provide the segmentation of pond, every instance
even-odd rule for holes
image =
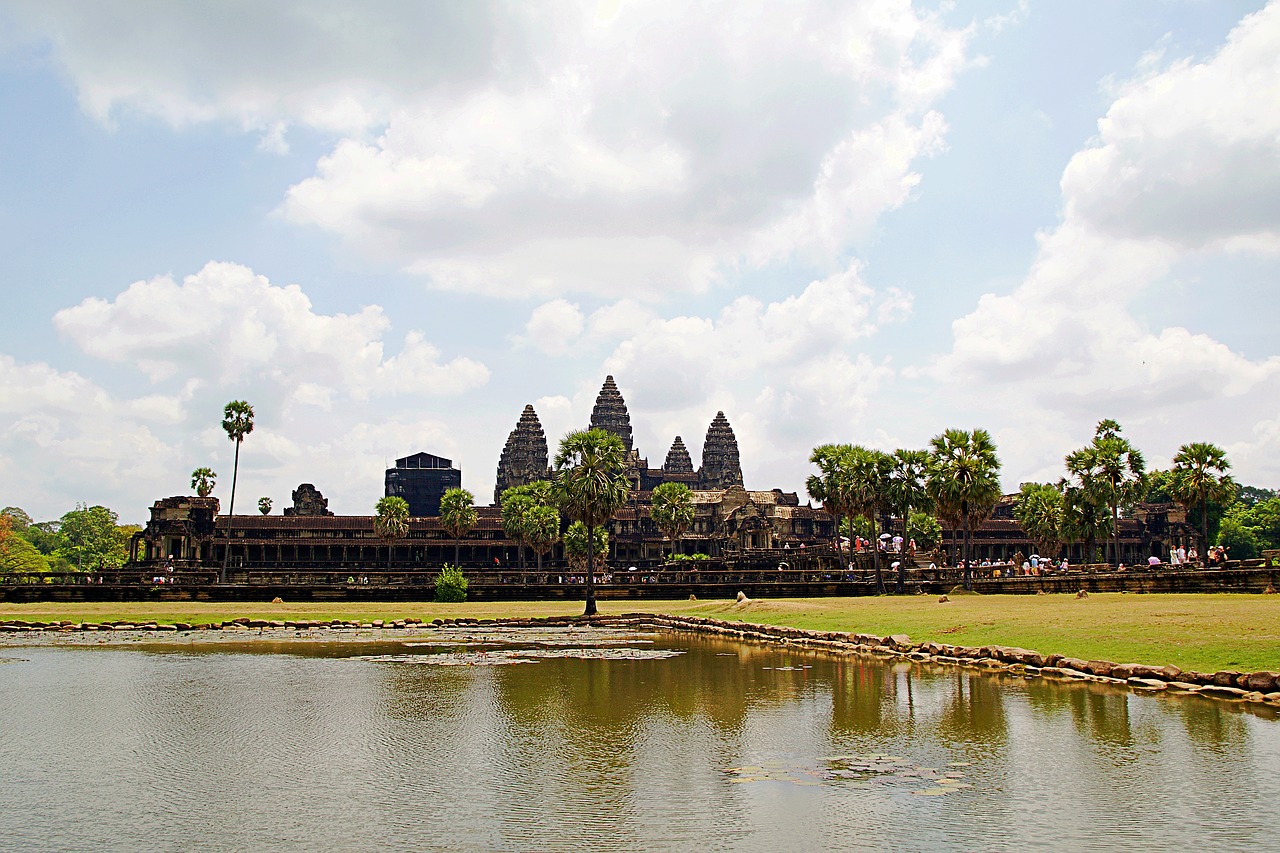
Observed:
[[[1204,696],[1143,695],[1105,685],[1032,680],[692,635],[588,629],[569,632],[444,631],[410,640],[277,643],[235,641],[129,646],[0,648],[0,847],[6,850],[568,850],[749,850],[1094,848],[1225,849],[1272,845],[1280,818],[1280,722]]]

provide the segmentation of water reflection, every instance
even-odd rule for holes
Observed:
[[[653,637],[652,647],[684,652],[662,660],[546,658],[531,664],[472,667],[436,666],[367,656],[433,653],[433,648],[354,643],[133,650],[23,649],[24,661],[0,667],[0,837],[6,850],[183,848],[230,849],[567,849],[988,849],[1031,846],[1236,848],[1269,839],[1280,811],[1280,723],[1225,703],[1194,697],[1141,695],[1099,684],[1051,682],[676,634]]]

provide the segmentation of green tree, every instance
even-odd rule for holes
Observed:
[[[631,488],[625,470],[626,450],[622,440],[608,431],[597,428],[569,433],[561,440],[553,465],[556,475],[553,484],[554,499],[562,514],[585,525],[589,541],[593,539],[595,529],[606,524],[625,503]],[[589,548],[587,556],[587,573],[585,615],[589,616],[597,614],[594,583],[594,550]]]
[[[849,491],[850,483],[848,477],[848,457],[852,447],[846,444],[825,444],[813,449],[809,461],[818,467],[819,473],[811,475],[806,479],[806,489],[811,497],[821,503],[822,507],[833,518],[833,545],[840,554],[839,538],[842,529],[841,518],[852,519],[853,515],[850,506],[851,497]]]
[[[458,566],[445,564],[435,579],[435,601],[440,602],[462,602],[466,600],[468,582]]]
[[[404,537],[409,528],[409,505],[404,499],[397,496],[387,496],[378,500],[375,505],[374,528],[378,536],[388,540],[387,551],[387,569],[391,568],[394,543],[390,541]]]
[[[59,528],[65,544],[60,555],[78,570],[96,570],[104,568],[117,568],[123,565],[127,558],[125,541],[117,525],[118,517],[114,511],[99,505],[88,507],[79,503],[76,509],[64,514],[60,520]]]
[[[8,506],[0,510],[0,517],[9,519],[11,530],[19,534],[25,533],[31,526],[35,522],[27,512],[20,508],[15,506]]]
[[[512,486],[503,491],[500,497],[500,521],[505,535],[517,543],[520,569],[526,569],[525,548],[529,540],[529,513],[539,504],[527,485]]]
[[[656,487],[652,492],[651,507],[651,517],[654,522],[671,543],[671,553],[674,554],[676,540],[680,539],[693,523],[695,516],[695,506],[692,492],[685,484],[676,482],[665,482]]]
[[[574,521],[567,529],[564,536],[565,553],[570,567],[575,571],[594,571],[593,557],[604,559],[608,552],[608,533],[604,527],[596,527],[590,530],[580,521]],[[588,554],[588,541],[594,541],[595,549]]]
[[[270,514],[273,504],[273,503],[270,497],[261,497],[258,501],[258,509],[263,516]]]
[[[1199,510],[1201,524],[1202,550],[1206,552],[1209,544],[1209,501],[1227,504],[1233,500],[1237,491],[1237,485],[1229,475],[1230,464],[1223,449],[1209,443],[1197,442],[1182,445],[1173,459],[1171,489],[1174,499],[1189,511],[1194,508]]]
[[[1079,477],[1071,480],[1064,479],[1059,485],[1063,495],[1063,521],[1062,534],[1065,540],[1082,543],[1084,547],[1084,563],[1091,563],[1097,560],[1097,538],[1111,535],[1111,520],[1107,507],[1096,500],[1081,484]]]
[[[1023,483],[1012,514],[1041,552],[1049,558],[1056,558],[1066,537],[1065,532],[1064,497],[1061,490],[1053,484]]]
[[[12,516],[8,515],[7,510],[0,513],[0,573],[21,574],[43,573],[49,570],[49,564],[36,548],[14,529],[15,525]]]
[[[874,573],[877,593],[882,595],[886,592],[880,558],[877,520],[890,507],[889,486],[892,457],[884,452],[860,446],[852,446],[846,455],[847,472],[842,479],[847,481],[850,500],[848,507],[852,513],[870,522]]]
[[[995,445],[986,429],[976,429],[971,432],[955,429],[949,429],[932,439],[928,476],[928,489],[940,515],[954,528],[959,527],[962,533],[962,555],[966,588],[972,589],[971,531],[989,516],[1001,495],[999,478],[1000,464]]]
[[[459,566],[460,541],[477,523],[478,515],[474,505],[474,495],[467,490],[455,487],[445,491],[440,501],[440,524],[451,535],[455,542],[455,566]]]
[[[196,490],[197,495],[202,498],[210,495],[213,490],[216,483],[217,475],[211,468],[205,467],[199,467],[193,470],[191,477],[191,487]]]
[[[929,551],[936,547],[942,540],[942,529],[936,517],[929,512],[913,510],[910,514],[910,525],[912,533],[912,538],[916,539],[918,550]]]
[[[543,558],[560,538],[560,512],[552,505],[538,505],[531,508],[526,517],[525,537],[537,556],[537,570],[541,572]]]
[[[1257,557],[1262,549],[1262,544],[1255,530],[1242,524],[1239,519],[1234,518],[1229,511],[1222,521],[1219,528],[1217,544],[1230,547],[1231,559],[1251,559]]]
[[[229,439],[233,441],[235,449],[232,486],[229,506],[222,565],[220,575],[220,582],[226,583],[230,548],[231,521],[234,516],[234,504],[238,474],[238,459],[240,446],[244,439],[254,429],[254,410],[248,402],[233,400],[224,407],[224,417],[221,425]]]
[[[928,451],[897,449],[890,458],[887,488],[889,505],[896,516],[902,520],[904,543],[916,538],[911,528],[912,510],[928,508],[931,504],[927,487]],[[896,583],[896,594],[905,594],[906,560],[900,557]]]
[[[1119,521],[1121,509],[1130,507],[1145,495],[1145,462],[1143,456],[1128,440],[1121,437],[1121,427],[1115,420],[1105,419],[1098,424],[1091,444],[1066,456],[1066,470],[1077,478],[1086,500],[1109,509],[1112,543],[1112,564],[1118,566],[1120,562],[1119,537]]]

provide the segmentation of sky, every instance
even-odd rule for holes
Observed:
[[[738,436],[746,487],[803,492],[811,448],[831,441],[916,449],[947,428],[990,430],[1000,451],[1004,489],[1061,477],[1063,455],[1088,442],[1099,419],[1114,418],[1155,469],[1193,440],[1222,445],[1243,483],[1280,487],[1280,351],[1276,286],[1280,263],[1280,3],[1179,0],[938,3],[420,2],[96,0],[0,0],[0,503],[53,519],[80,503],[105,505],[137,523],[158,498],[190,493],[190,471],[212,466],[226,508],[234,448],[219,425],[224,404],[240,398],[255,406],[255,428],[241,447],[237,510],[270,496],[279,512],[300,482],[315,483],[338,514],[370,514],[394,458],[424,451],[452,459],[481,505],[491,502],[497,459],[525,404],[534,405],[551,443],[586,424],[605,375],[612,374],[629,407],[637,446],[655,468],[680,434],[697,464],[708,423],[723,410]]]

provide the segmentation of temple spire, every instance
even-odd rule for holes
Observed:
[[[603,429],[619,437],[623,442],[628,453],[633,449],[633,439],[631,423],[626,405],[616,385],[613,376],[608,375],[595,402],[590,421],[590,427]]]
[[[674,441],[667,455],[663,467],[663,471],[668,474],[693,474],[694,471],[689,453],[680,436],[676,436]]]
[[[511,432],[503,449],[497,469],[494,504],[500,504],[502,492],[511,487],[530,483],[548,477],[548,446],[542,426],[532,405],[526,405],[515,428]]]
[[[721,489],[743,484],[738,445],[733,430],[723,412],[719,411],[709,426],[703,446],[702,459],[702,466],[699,472],[699,487],[706,489]]]

